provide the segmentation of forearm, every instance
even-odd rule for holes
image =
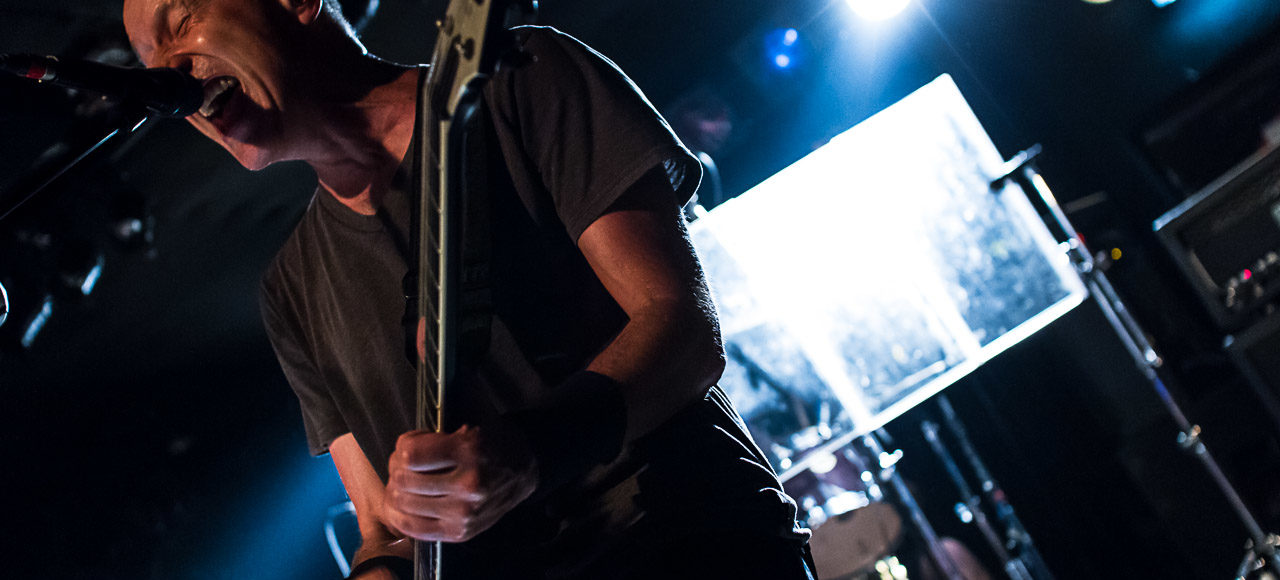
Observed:
[[[719,378],[724,366],[724,355],[713,307],[703,291],[698,293],[698,299],[656,301],[635,313],[621,332],[592,362],[586,369],[610,377],[620,383],[627,416],[626,441],[633,440],[651,431],[680,409],[705,394],[707,389]]]
[[[353,568],[371,559],[384,556],[411,559],[413,554],[412,543],[384,523],[385,487],[351,433],[346,433],[330,443],[329,450],[345,489],[354,506],[362,543],[354,553],[352,560]],[[378,578],[377,574],[367,577]],[[354,576],[361,579],[366,576]]]
[[[599,279],[628,316],[628,322],[612,342],[591,362],[587,369],[618,381],[628,417],[625,438],[628,442],[648,433],[689,402],[703,395],[724,369],[724,358],[717,320],[705,279],[677,205],[671,197],[665,173],[652,171],[634,185],[632,191],[615,205],[619,208],[600,217],[579,237],[579,246]]]

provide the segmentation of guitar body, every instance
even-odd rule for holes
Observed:
[[[483,87],[514,42],[507,29],[521,15],[529,15],[537,8],[535,3],[522,4],[506,0],[453,0],[438,26],[439,32],[418,113],[422,122],[418,133],[419,217],[417,312],[424,320],[423,355],[418,365],[417,388],[418,428],[440,432],[445,429],[445,404],[451,381],[457,373],[461,320],[458,306],[462,263],[462,225],[468,191],[465,176],[469,174],[465,138],[477,119]],[[444,577],[440,543],[415,541],[415,580],[439,580]]]

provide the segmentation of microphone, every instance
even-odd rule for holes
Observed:
[[[184,117],[197,112],[202,105],[204,96],[201,82],[180,70],[169,68],[128,68],[88,61],[63,60],[50,56],[0,54],[0,69],[18,76],[71,88],[93,92],[139,104],[163,116]]]

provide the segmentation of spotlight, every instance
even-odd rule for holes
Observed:
[[[2,326],[8,315],[9,307],[8,296],[3,284],[0,284],[0,324]]]
[[[893,17],[904,11],[911,0],[845,0],[855,13],[864,19],[870,21],[883,21]]]
[[[802,52],[799,40],[799,31],[794,28],[785,28],[771,31],[765,36],[763,45],[767,59],[773,68],[779,71],[788,71],[797,67],[802,60]]]
[[[46,295],[40,304],[39,308],[28,320],[26,326],[22,331],[22,335],[20,343],[25,350],[30,348],[53,314],[54,300],[51,295]]]
[[[105,264],[105,258],[102,252],[88,241],[75,239],[67,241],[59,251],[56,259],[57,271],[57,278],[60,283],[60,290],[73,298],[81,298],[91,294],[100,278]]]

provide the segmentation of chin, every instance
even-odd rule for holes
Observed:
[[[258,171],[264,169],[272,164],[274,161],[259,159],[261,158],[245,158],[237,156],[236,159],[243,167],[251,171]]]
[[[279,160],[269,152],[268,148],[254,145],[230,136],[223,135],[208,122],[200,122],[189,116],[188,120],[198,130],[208,138],[219,145],[244,167],[252,171],[257,171],[265,168]]]
[[[244,146],[231,146],[224,143],[224,148],[245,168],[251,171],[258,171],[264,169],[277,161],[266,153],[267,152],[257,148]]]

